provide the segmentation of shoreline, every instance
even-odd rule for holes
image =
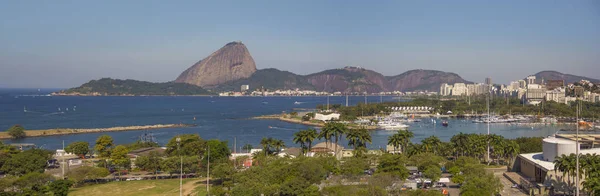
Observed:
[[[68,135],[79,134],[92,133],[115,132],[128,131],[147,130],[169,128],[175,128],[192,127],[197,125],[191,124],[157,124],[155,125],[128,126],[113,127],[105,128],[81,128],[83,129],[75,128],[62,128],[39,130],[25,130],[26,138],[31,137],[40,137],[53,136]],[[0,132],[0,139],[14,139],[6,132]]]
[[[279,115],[275,114],[273,115],[264,115],[250,118],[250,119],[257,120],[277,120],[290,123],[306,125],[308,126],[323,127],[325,123],[319,122],[302,121],[301,119],[286,118],[282,115]],[[364,126],[352,124],[347,124],[350,129],[360,128],[364,128],[367,130],[377,130],[377,126],[373,126],[369,125],[370,126]]]
[[[277,120],[290,123],[299,124],[310,126],[323,127],[325,123],[319,122],[303,121],[299,119],[288,118],[283,115],[277,114],[273,114],[269,115],[263,115],[249,118],[255,120]],[[577,123],[567,122],[548,123],[540,122],[523,122],[521,123],[490,123],[490,125],[514,125],[526,127],[535,126],[572,126]],[[362,127],[368,130],[377,130],[379,127],[371,125],[367,126],[363,126],[352,124],[347,124],[349,128]],[[415,118],[421,118],[425,117],[434,118],[440,116],[434,115],[418,115],[420,116],[415,115]],[[589,132],[595,129],[582,129],[579,131]],[[445,118],[449,118],[460,119],[455,116],[445,116]],[[485,123],[472,123],[475,124],[487,124]]]

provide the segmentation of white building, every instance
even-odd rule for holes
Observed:
[[[442,85],[441,83],[440,91],[440,95],[444,96],[448,96],[451,95],[451,94],[453,87],[452,85],[448,85],[447,83],[443,83]]]
[[[565,103],[565,89],[563,88],[557,88],[553,90],[548,90],[546,93],[546,101],[553,101],[559,103]]]
[[[455,83],[453,88],[452,89],[452,94],[453,96],[457,96],[468,95],[468,90],[465,84],[463,83]]]
[[[528,104],[536,105],[540,103],[544,100],[545,100],[546,92],[546,90],[544,86],[537,84],[528,84],[528,86],[526,94],[526,99]]]
[[[519,88],[524,89],[526,88],[527,84],[525,80],[519,80],[517,81],[519,85]]]
[[[527,79],[527,85],[534,84],[535,84],[536,76],[532,75],[530,76],[529,76],[525,79]]]
[[[314,119],[324,121],[335,120],[339,120],[340,114],[338,113],[333,113],[325,115],[325,114],[316,113]]]
[[[249,85],[241,85],[241,91],[243,92],[249,90]]]

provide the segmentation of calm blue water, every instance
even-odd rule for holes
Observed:
[[[247,143],[259,148],[260,138],[271,137],[282,139],[289,146],[298,146],[292,143],[293,133],[299,130],[309,128],[307,126],[282,122],[275,120],[249,120],[250,117],[291,111],[295,108],[306,108],[313,109],[318,104],[326,104],[327,97],[165,97],[62,97],[40,96],[18,96],[23,95],[45,94],[50,90],[44,89],[39,92],[35,89],[0,89],[0,130],[4,130],[15,124],[21,124],[27,129],[72,128],[93,128],[140,125],[181,123],[198,124],[198,127],[164,129],[154,130],[82,134],[46,137],[35,137],[16,140],[6,140],[5,143],[33,143],[47,149],[55,149],[62,148],[62,140],[67,144],[76,141],[85,141],[93,143],[99,135],[106,134],[112,136],[117,144],[133,143],[142,133],[152,133],[160,144],[164,145],[169,139],[178,134],[198,134],[205,139],[213,139],[228,140],[231,147],[235,136],[239,147]],[[449,120],[450,127],[441,127],[441,120],[437,120],[438,125],[434,126],[428,118],[419,123],[411,124],[411,129],[415,134],[414,143],[431,135],[436,135],[446,142],[453,135],[459,132],[470,133],[488,133],[485,124],[474,124],[469,121],[457,120]],[[544,136],[552,134],[559,130],[559,127],[547,126],[538,126],[492,125],[491,132],[510,138],[522,136]],[[370,148],[386,147],[388,135],[394,134],[390,131],[372,131],[373,143]],[[330,104],[345,104],[345,97],[330,97]],[[352,105],[364,101],[364,97],[350,97],[349,101]],[[367,97],[369,102],[380,102],[380,96]],[[396,101],[391,97],[383,97],[383,101]],[[296,105],[295,101],[303,103]],[[342,140],[342,144],[348,143]]]

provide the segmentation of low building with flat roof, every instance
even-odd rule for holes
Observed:
[[[519,154],[516,159],[512,167],[512,171],[519,173],[527,180],[521,184],[526,184],[533,187],[536,193],[541,194],[547,194],[551,192],[549,190],[561,192],[572,188],[565,184],[563,180],[566,177],[559,171],[555,171],[554,164],[554,160],[559,156],[574,154],[578,147],[575,141],[558,136],[550,136],[543,139],[543,152]],[[592,148],[588,149],[583,149],[579,150],[580,154],[600,154],[600,148]]]

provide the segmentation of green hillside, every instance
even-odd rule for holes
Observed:
[[[176,83],[172,82],[162,83],[156,83],[133,80],[124,80],[107,78],[103,78],[98,80],[92,80],[78,87],[65,90],[55,93],[61,95],[112,95],[116,96],[123,95],[209,95],[214,93],[212,93],[200,87],[184,83]]]

